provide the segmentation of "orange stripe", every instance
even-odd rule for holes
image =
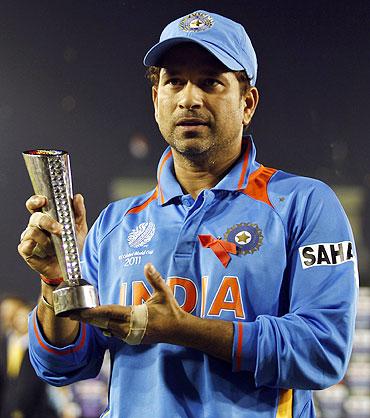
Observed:
[[[147,207],[153,200],[157,199],[158,195],[158,186],[157,186],[153,194],[142,204],[138,206],[131,208],[128,212],[127,210],[126,215],[131,214],[136,214],[138,213]]]
[[[53,354],[60,355],[66,355],[71,354],[80,350],[84,344],[85,343],[86,335],[86,324],[82,324],[82,336],[79,345],[73,348],[62,351],[59,351],[50,347],[49,347],[43,342],[36,325],[36,313],[34,313],[33,324],[35,334],[39,344],[43,348],[47,351]]]
[[[291,389],[282,389],[281,388],[280,393],[279,403],[277,411],[276,418],[292,418],[293,414],[293,390]]]
[[[245,153],[243,162],[242,167],[242,169],[240,177],[237,188],[240,189],[242,188],[244,182],[247,169],[247,168],[249,164],[249,155],[251,146],[251,142],[249,141],[248,141],[247,149]]]
[[[163,167],[165,163],[169,158],[172,154],[172,150],[170,149],[166,155],[164,157],[161,163],[159,168],[158,179],[158,183],[160,194],[161,200],[161,204],[165,203],[164,202],[164,198],[162,190],[160,186],[160,179]]]
[[[241,362],[242,346],[243,334],[243,330],[242,323],[240,322],[238,322],[238,340],[237,344],[236,361],[236,371],[240,371],[241,369]]]
[[[271,203],[268,196],[267,189],[268,184],[271,178],[276,172],[277,170],[272,168],[268,168],[261,165],[257,170],[250,175],[247,186],[242,192],[255,199],[266,203],[272,207]]]

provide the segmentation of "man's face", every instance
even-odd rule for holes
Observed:
[[[153,87],[153,99],[155,110],[155,117],[162,135],[171,147],[181,154],[195,158],[207,155],[218,158],[223,153],[229,154],[240,148],[243,126],[249,123],[253,115],[258,99],[257,89],[253,88],[247,99],[241,95],[239,82],[234,73],[230,71],[219,61],[205,49],[193,43],[185,43],[172,48],[165,56],[162,62],[158,86]]]

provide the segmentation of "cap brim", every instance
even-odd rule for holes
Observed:
[[[207,50],[229,69],[235,71],[245,70],[243,66],[233,58],[216,45],[202,40],[197,40],[187,37],[175,37],[158,43],[149,50],[145,56],[143,61],[144,65],[149,66],[160,66],[161,59],[166,52],[172,47],[178,44],[186,42],[190,42],[195,43],[201,46]]]

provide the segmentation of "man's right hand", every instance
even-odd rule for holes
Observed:
[[[18,247],[18,252],[31,268],[41,274],[50,279],[61,277],[61,272],[51,240],[51,233],[60,236],[62,231],[62,225],[50,216],[41,212],[42,208],[47,206],[48,202],[46,197],[38,195],[34,195],[29,198],[26,203],[26,207],[31,214],[28,225],[21,237],[21,241]],[[77,241],[80,253],[81,253],[88,229],[86,221],[86,212],[82,195],[78,194],[73,197],[73,206],[75,218]]]

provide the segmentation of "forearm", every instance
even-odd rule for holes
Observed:
[[[231,363],[232,359],[233,335],[233,323],[229,321],[204,319],[194,316],[190,314],[186,314],[180,321],[179,325],[176,330],[173,331],[169,337],[169,342],[175,344],[193,348],[225,361]]]
[[[145,302],[146,310],[131,309],[130,307],[115,305],[104,305],[79,312],[74,314],[74,318],[93,325],[99,324],[120,339],[126,340],[132,329],[140,323],[140,327],[135,331],[143,331],[138,343],[148,344],[167,343],[193,348],[230,363],[232,362],[232,355],[234,331],[233,323],[229,321],[204,319],[192,315],[181,309],[173,294],[172,290],[168,287],[160,274],[151,263],[145,265],[144,272],[154,291],[153,295]],[[143,321],[143,315],[147,317]]]
[[[69,318],[56,317],[53,311],[41,301],[39,301],[37,309],[37,316],[44,338],[52,345],[59,347],[63,347],[72,343],[76,340],[78,334],[79,328],[78,322],[70,320]],[[55,288],[44,283],[42,283],[41,294],[49,304],[52,304],[52,293]]]

